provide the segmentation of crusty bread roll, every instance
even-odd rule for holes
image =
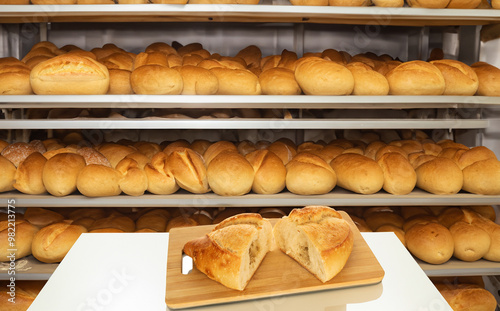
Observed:
[[[304,93],[308,95],[347,95],[351,94],[354,88],[354,78],[350,71],[343,65],[317,57],[311,57],[309,58],[302,58],[297,62],[297,66],[295,72],[295,78]]]
[[[79,225],[84,227],[88,230],[93,224],[95,221],[96,220],[88,217],[83,217],[85,218],[80,218],[71,222],[72,225]]]
[[[416,224],[409,229],[405,234],[406,244],[409,251],[418,258],[426,262],[433,264],[441,264],[447,262],[452,257],[454,250],[454,243],[453,236],[447,228],[437,223],[428,223],[426,224]]]
[[[164,42],[154,42],[146,47],[145,51],[146,53],[150,53],[156,51],[161,52],[168,55],[169,54],[177,54],[177,52],[175,48],[168,44]]]
[[[34,235],[40,229],[24,220],[15,220],[15,222],[4,220],[0,222],[0,262],[11,261],[11,253],[15,253],[15,261],[29,255],[32,253],[31,246]],[[10,244],[9,238],[14,234],[15,241],[14,247]]]
[[[43,182],[43,173],[44,167],[47,161],[39,152],[34,152],[27,157],[24,161],[20,163],[15,173],[13,187],[23,193],[28,194],[41,194],[46,192],[46,188]]]
[[[400,212],[402,217],[406,220],[410,218],[410,217],[424,215],[431,215],[431,212],[428,207],[420,206],[404,206],[406,207],[402,208]]]
[[[128,155],[137,152],[135,148],[114,143],[106,143],[100,146],[96,149],[104,156],[107,158],[111,167],[115,168],[118,163],[124,158]]]
[[[294,147],[287,144],[281,141],[275,141],[268,146],[267,149],[277,155],[282,161],[285,166],[297,153],[296,149]]]
[[[196,226],[199,224],[192,218],[188,216],[183,214],[175,217],[169,220],[167,225],[165,231],[168,232],[173,228],[189,227]]]
[[[252,188],[253,192],[261,194],[273,194],[281,192],[285,187],[286,174],[287,172],[285,166],[280,158],[272,152],[268,150],[256,150],[246,155],[245,157],[253,167],[254,171],[254,178]]]
[[[236,57],[239,57],[245,60],[246,64],[250,67],[252,66],[256,66],[260,67],[260,61],[262,57],[262,52],[260,48],[254,45],[250,45],[240,50],[236,55]]]
[[[287,171],[286,178],[286,188],[291,192],[297,194],[309,195],[316,194],[324,194],[330,192],[335,186],[337,182],[337,176],[334,170],[320,157],[310,153],[303,152],[296,155],[286,166]]]
[[[483,255],[483,258],[487,260],[498,262],[500,261],[500,226],[494,222],[486,218],[481,215],[467,209],[463,209],[464,216],[465,222],[470,223],[475,226],[480,228],[488,233],[491,239],[491,243],[487,253]]]
[[[448,59],[431,61],[430,63],[436,66],[441,72],[445,81],[445,89],[443,95],[462,95],[471,96],[476,93],[479,85],[478,77],[472,68],[460,61]],[[454,1],[458,0],[452,0],[450,4]]]
[[[355,95],[387,95],[389,92],[389,84],[386,78],[381,74],[374,70],[369,66],[363,63],[359,62],[352,62],[348,64],[347,63],[346,68],[350,70],[354,78],[354,88],[352,94]]]
[[[440,0],[436,1],[432,0],[407,0],[408,5],[411,7],[429,8],[433,8],[437,9],[442,8],[446,8],[451,0]]]
[[[177,147],[168,157],[168,166],[173,174],[177,183],[181,188],[193,193],[205,193],[209,191],[207,175],[207,171],[202,156],[188,148]]]
[[[209,233],[203,237],[187,242],[184,246],[183,251],[189,256],[193,258],[196,268],[210,278],[229,288],[243,291],[266,255],[271,250],[272,244],[272,227],[269,221],[263,218],[258,214],[242,214],[227,219],[220,223]]]
[[[496,214],[495,209],[493,206],[489,205],[479,205],[475,206],[469,206],[468,209],[470,209],[486,218],[491,220],[495,222],[496,220]]]
[[[8,145],[2,150],[1,155],[4,157],[17,167],[18,167],[20,163],[24,161],[30,154],[38,150],[32,145],[27,143],[21,142],[17,142]]]
[[[107,68],[99,62],[89,57],[75,55],[73,54],[63,54],[44,61],[38,64],[31,70],[30,79],[31,85],[35,94],[54,95],[59,94],[63,95],[70,94],[84,95],[99,94],[106,94],[109,87],[109,72]]]
[[[36,233],[33,239],[32,246],[32,252],[34,257],[39,260],[46,263],[51,263],[60,262],[64,258],[81,234],[87,232],[85,227],[77,225],[71,225],[63,222],[59,222],[45,227]]]
[[[422,164],[415,169],[417,176],[417,182],[416,186],[424,190],[434,194],[456,194],[461,190],[464,183],[464,177],[459,167],[451,160],[447,158],[437,157]]]
[[[294,73],[291,69],[285,68],[275,67],[265,71],[260,74],[259,79],[260,84],[264,95],[299,95],[303,92],[295,79]]]
[[[383,189],[391,194],[402,195],[410,193],[415,187],[417,179],[416,173],[408,160],[402,155],[398,153],[394,153],[386,153],[377,160],[378,165],[381,167],[384,175]]]
[[[452,225],[449,229],[453,237],[454,243],[454,256],[459,259],[465,261],[475,261],[481,259],[489,251],[491,243],[491,237],[486,231],[470,223],[459,221]]]
[[[342,154],[333,159],[330,164],[337,176],[337,185],[343,188],[357,193],[366,194],[372,194],[378,192],[383,187],[384,181],[384,173],[381,167],[373,160],[365,156],[357,154]]]
[[[77,178],[80,172],[86,165],[84,158],[78,154],[70,153],[62,153],[54,156],[46,162],[43,168],[43,183],[47,191],[54,196],[66,196],[76,191]]]
[[[497,159],[495,153],[491,150],[484,146],[477,146],[463,152],[458,159],[457,163],[462,170],[466,167],[478,161],[490,159]]]
[[[116,171],[120,173],[121,177],[119,181],[119,187],[122,192],[129,195],[135,196],[139,196],[143,194],[147,189],[148,185],[148,181],[146,173],[144,171],[144,162],[141,166],[136,160],[126,157],[119,162],[116,167]],[[140,155],[147,159],[148,158],[141,154]]]
[[[167,154],[169,156],[172,152],[173,151],[178,149],[179,148],[190,148],[190,145],[188,141],[184,139],[178,139],[178,140],[168,143],[166,147],[163,149],[163,153]]]
[[[394,95],[442,95],[445,89],[445,80],[440,70],[432,64],[427,62],[417,60],[403,63],[391,70],[386,75],[390,88],[389,94]]]
[[[204,161],[205,159],[205,164],[207,168],[210,163],[217,155],[223,151],[229,151],[238,152],[238,150],[236,146],[232,143],[228,141],[219,141],[212,144],[208,147],[203,155]]]
[[[96,220],[89,229],[89,231],[93,231],[99,229],[105,229],[112,228],[121,230],[124,232],[135,232],[135,223],[130,217],[122,215],[110,215],[110,216]]]
[[[179,189],[179,185],[176,182],[173,174],[170,169],[168,165],[168,156],[163,152],[159,152],[153,156],[150,163],[145,166],[144,170],[148,179],[148,186],[147,190],[154,194],[171,194],[175,192]]]
[[[467,221],[464,214],[463,209],[462,209],[458,207],[448,207],[441,211],[442,212],[438,215],[439,223],[440,223],[448,228],[450,228],[454,223],[462,221]]]
[[[213,218],[211,214],[206,210],[198,210],[190,216],[193,219],[200,225],[209,225],[213,223]]]
[[[34,301],[45,284],[47,282],[45,281],[20,280],[16,278],[15,282],[8,280],[0,282],[0,309],[4,310],[15,311],[24,311],[28,310],[31,305]],[[15,303],[8,299],[14,298],[11,295],[15,289]],[[11,284],[15,283],[14,286]]]
[[[216,156],[210,163],[207,168],[207,176],[209,185],[214,193],[225,196],[236,196],[248,193],[252,188],[254,177],[254,170],[251,164],[243,156],[236,152],[232,151],[223,151]]]
[[[25,64],[13,65],[4,65],[0,64],[0,94],[5,95],[28,95],[33,93],[32,88],[30,82],[30,67],[23,65]]]
[[[84,167],[80,172],[77,178],[76,183],[77,188],[80,193],[86,196],[90,197],[113,196],[118,195],[122,192],[119,186],[120,177],[121,179],[120,173],[113,168],[101,165],[92,164]]]
[[[445,284],[436,284],[436,287],[453,310],[461,310],[494,311],[497,307],[495,296],[487,290],[476,285],[462,284],[451,284],[448,282]]]
[[[213,68],[209,70],[217,77],[219,85],[217,93],[219,95],[259,95],[262,93],[261,88],[258,77],[250,71],[242,69],[218,68]]]
[[[136,94],[163,95],[178,95],[182,93],[183,85],[182,75],[176,70],[165,66],[157,65],[145,65],[138,68],[134,69],[130,77],[131,84],[132,88]]]
[[[123,70],[132,71],[134,67],[134,58],[130,55],[126,53],[120,52],[116,52],[98,60],[109,69],[107,70],[115,69],[119,69]],[[95,0],[90,0],[93,1]]]
[[[162,51],[151,51],[149,52],[144,52],[137,54],[135,58],[134,57],[133,67],[132,71],[139,68],[139,67],[147,65],[157,65],[165,67],[169,67],[167,55]]]
[[[348,224],[336,210],[325,206],[307,206],[300,209],[295,209],[287,216],[279,220],[274,227],[273,232],[277,246],[285,253],[295,260],[324,283],[330,280],[342,270],[350,255],[353,247],[353,234]]]
[[[24,214],[24,219],[36,226],[40,228],[55,223],[60,222],[64,220],[64,216],[57,212],[41,208],[35,207],[28,207]]]
[[[109,80],[110,78],[109,85],[108,94],[133,94],[133,90],[130,81],[131,71],[120,69],[109,69]]]
[[[491,195],[496,195],[500,194],[500,161],[493,158],[490,159],[478,161],[468,166],[463,169],[463,190],[476,194]]]
[[[194,66],[190,65],[184,65],[176,68],[181,74],[183,81],[183,89],[181,94],[186,95],[213,95],[217,93],[219,86],[219,82],[217,78],[211,71],[204,68]]]
[[[4,157],[0,155],[0,192],[3,192],[10,191],[15,189],[14,184],[16,169],[15,165]]]
[[[471,65],[471,67],[475,72],[478,77],[479,81],[479,86],[476,94],[483,96],[500,96],[500,87],[498,82],[500,78],[500,69],[494,66],[484,62],[477,62]]]

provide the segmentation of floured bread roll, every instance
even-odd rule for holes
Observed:
[[[342,270],[350,255],[353,247],[353,234],[348,224],[336,210],[325,206],[307,206],[301,209],[294,209],[288,216],[284,217],[277,222],[273,230],[274,237],[277,245],[281,250],[294,259],[313,274],[324,283],[330,280]]]
[[[263,218],[258,214],[249,213],[245,214],[240,214],[226,219],[220,223],[209,233],[203,237],[190,241],[186,243],[183,250],[188,256],[192,257],[198,270],[205,274],[210,278],[218,282],[227,287],[238,290],[244,290],[250,280],[267,253],[271,249],[272,241],[272,227],[269,221]]]

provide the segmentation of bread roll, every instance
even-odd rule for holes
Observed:
[[[432,215],[416,215],[407,219],[403,225],[403,231],[407,231],[412,227],[417,224],[438,223],[440,223],[437,217]]]
[[[262,57],[262,53],[259,47],[258,47],[254,45],[249,45],[237,53],[236,56],[237,57],[243,58],[248,66],[259,66],[260,68],[260,61]]]
[[[120,161],[128,155],[137,152],[135,148],[128,146],[121,145],[114,143],[107,143],[99,146],[98,150],[101,154],[107,158],[111,167],[115,168]]]
[[[490,159],[497,159],[495,153],[486,147],[482,146],[477,146],[463,152],[458,159],[457,163],[459,167],[463,170],[466,167],[478,161]]]
[[[496,213],[494,207],[490,205],[479,205],[477,206],[469,206],[468,209],[470,209],[486,218],[491,220],[495,222],[496,220]]]
[[[138,162],[131,158],[125,158],[117,164],[116,169],[117,172],[121,173],[121,177],[119,181],[119,187],[122,192],[129,195],[135,196],[139,196],[143,194],[147,190],[148,184],[148,179],[146,174],[143,169],[144,166],[139,165]]]
[[[182,188],[192,193],[205,193],[209,191],[208,185],[207,172],[202,156],[188,148],[182,148],[180,147],[172,152],[168,158],[168,166],[173,174],[178,185]]]
[[[290,0],[290,2],[292,5],[309,6],[328,6],[328,0]]]
[[[445,80],[440,70],[435,66],[433,64],[417,60],[403,63],[398,66],[387,73],[386,77],[389,83],[390,89],[389,94],[394,95],[443,95],[445,88]]]
[[[428,207],[420,206],[405,206],[405,207],[401,209],[401,214],[404,219],[409,219],[410,217],[424,215],[431,215],[431,213]]]
[[[88,230],[93,224],[95,221],[96,220],[88,217],[86,218],[80,218],[71,222],[72,225],[79,225],[84,227]]]
[[[180,140],[177,140],[168,144],[163,150],[163,152],[169,156],[173,151],[178,149],[179,148],[190,148],[190,146],[189,142],[183,139],[178,139]]]
[[[143,141],[139,141],[139,142],[134,143],[133,147],[137,149],[137,151],[138,151],[143,154],[150,159],[157,153],[161,151],[161,147],[156,143]]]
[[[471,193],[487,195],[496,195],[500,194],[500,161],[492,158],[492,159],[478,161],[470,165],[463,169],[463,190],[467,191]]]
[[[185,215],[180,215],[170,219],[170,220],[167,225],[165,231],[168,232],[173,228],[189,227],[196,226],[199,224],[192,218]]]
[[[372,194],[378,192],[383,187],[384,181],[384,173],[380,166],[373,160],[365,156],[357,154],[342,154],[333,159],[330,164],[337,176],[337,185],[343,188],[357,193],[366,194]]]
[[[212,279],[227,287],[241,291],[245,288],[267,253],[271,250],[272,242],[272,227],[268,220],[263,219],[259,214],[243,214],[227,219],[220,223],[209,233],[203,237],[187,242],[184,246],[183,250],[188,256],[192,257],[197,269]]]
[[[0,192],[4,192],[14,190],[14,183],[16,171],[16,169],[15,165],[4,157],[0,155]]]
[[[474,212],[469,211],[465,208],[463,211],[465,215],[464,216],[466,222],[471,224],[487,232],[490,236],[491,242],[490,246],[486,254],[483,255],[483,258],[487,260],[498,262],[500,261],[500,226],[494,222]]]
[[[425,224],[417,224],[411,227],[405,234],[407,248],[416,257],[426,262],[433,264],[441,264],[447,262],[452,257],[454,250],[454,242],[451,232],[445,227],[436,223],[429,223]]]
[[[307,95],[347,95],[351,94],[354,88],[354,78],[350,71],[344,66],[340,64],[322,59],[321,58],[311,57],[312,58],[299,60],[295,72],[295,78],[302,90]]]
[[[90,164],[81,169],[76,181],[76,185],[79,192],[84,195],[90,197],[115,196],[120,194],[121,190],[119,186],[119,182],[121,177],[119,172],[112,168],[101,165]]]
[[[308,153],[298,153],[286,166],[287,173],[286,176],[286,188],[292,193],[305,195],[322,194],[330,192],[335,186],[337,182],[337,176],[335,172],[321,157]]]
[[[465,64],[459,61],[448,59],[431,61],[430,63],[436,66],[441,72],[445,80],[445,89],[443,95],[460,95],[471,96],[476,93],[479,85],[478,77],[472,68]],[[458,2],[462,0],[451,0],[450,5],[454,2]]]
[[[451,0],[440,0],[436,1],[428,0],[407,0],[407,2],[410,7],[429,8],[439,9],[440,8],[446,8]]]
[[[118,229],[124,232],[135,232],[135,225],[134,221],[130,218],[126,216],[120,215],[110,215],[110,216],[96,220],[89,229],[89,231],[92,231],[100,229],[110,229],[108,228]]]
[[[451,160],[446,158],[437,157],[422,164],[416,168],[417,180],[416,184],[419,188],[434,194],[456,194],[461,190],[464,183],[464,177],[459,167]]]
[[[449,229],[453,237],[454,243],[454,256],[459,259],[465,261],[475,261],[481,259],[489,251],[491,243],[490,235],[485,231],[479,227],[472,224],[460,221],[452,225]]]
[[[500,1],[498,0],[492,0],[491,3],[491,7],[494,9],[500,9]]]
[[[268,150],[257,150],[246,155],[245,157],[252,166],[254,170],[254,178],[252,187],[252,191],[259,194],[273,194],[281,192],[285,187],[286,174],[287,172],[285,166],[280,158],[272,152]]]
[[[405,233],[401,228],[391,225],[382,225],[375,231],[378,232],[393,232],[403,245],[406,246]]]
[[[381,167],[384,175],[383,189],[391,194],[402,195],[410,193],[414,188],[416,184],[417,178],[415,171],[408,160],[402,155],[398,153],[386,153],[376,161],[380,167]]]
[[[72,225],[61,222],[60,223],[56,223],[43,228],[35,234],[32,244],[32,248],[33,256],[40,261],[47,263],[53,263],[62,261],[62,260],[82,233],[88,232],[85,227],[77,225]]]
[[[74,192],[77,188],[77,179],[80,172],[86,165],[83,157],[77,154],[69,153],[62,153],[54,156],[45,163],[43,170],[43,183],[48,192],[53,195],[59,197],[68,195]]]
[[[165,66],[155,65],[145,65],[138,68],[134,69],[130,77],[131,84],[132,88],[136,94],[163,95],[178,95],[182,93],[183,87],[183,80],[181,74],[176,70]]]
[[[225,196],[236,196],[248,193],[252,188],[254,177],[254,170],[251,164],[240,154],[232,151],[223,151],[216,156],[210,163],[207,168],[207,176],[209,185],[214,193]]]
[[[232,143],[228,141],[219,141],[217,142],[212,144],[208,147],[203,155],[203,157],[205,161],[205,166],[209,167],[208,166],[213,159],[220,153],[223,151],[229,151],[238,152],[237,147]]]
[[[476,94],[483,96],[500,96],[500,87],[498,82],[500,78],[500,69],[492,65],[482,62],[478,62],[471,65],[471,67],[475,72],[478,77],[479,81],[479,86]]]
[[[90,218],[95,220],[106,217],[107,213],[104,209],[98,208],[82,208],[71,211],[68,218],[73,220],[77,220],[81,218]]]
[[[350,70],[354,78],[354,88],[352,94],[355,95],[387,95],[389,92],[389,84],[386,78],[381,74],[375,71],[367,65],[360,62],[352,62],[348,64],[347,63],[346,68]],[[331,3],[334,0],[330,0]]]
[[[376,212],[369,215],[365,217],[365,221],[369,228],[373,231],[375,231],[379,228],[384,225],[390,225],[394,226],[398,228],[403,228],[404,219],[400,215],[393,212],[385,211]]]
[[[446,284],[446,289],[441,286],[436,286],[443,297],[448,303],[453,310],[463,310],[492,311],[496,310],[497,304],[495,297],[486,289],[477,287],[476,285],[460,284],[455,285],[451,284]]]
[[[238,69],[222,68],[213,68],[209,70],[217,77],[219,85],[217,93],[219,95],[260,95],[262,91],[261,92],[261,87],[257,76],[251,72],[247,70]]]
[[[455,207],[451,207],[444,209],[438,216],[438,218],[440,223],[448,228],[450,228],[454,223],[462,221],[466,221],[464,214],[461,208]]]
[[[13,252],[15,255],[14,259],[17,260],[32,254],[31,247],[32,241],[35,234],[39,229],[35,226],[24,220],[15,220],[13,223],[12,220],[4,220],[0,222],[0,262],[10,262],[12,257],[9,257]],[[15,240],[13,246],[8,238],[12,236],[13,233]]]
[[[163,152],[159,152],[151,158],[151,163],[145,166],[144,170],[148,179],[148,186],[147,190],[154,194],[171,194],[177,191],[179,187],[175,180],[174,176],[170,169],[168,165],[168,156]]]
[[[285,68],[275,67],[265,71],[260,74],[259,79],[260,84],[264,95],[299,95],[303,92],[295,79],[294,73],[291,69]]]
[[[404,0],[371,0],[374,5],[378,7],[403,7],[404,5]]]
[[[208,211],[204,210],[198,210],[193,214],[189,217],[196,221],[199,225],[209,225],[213,223],[213,218],[211,214]]]
[[[107,68],[97,61],[89,57],[67,54],[63,54],[42,62],[37,65],[31,70],[30,81],[32,87],[35,94],[53,95],[58,94],[64,95],[69,94],[85,95],[96,94],[106,94],[109,87],[109,73]]]
[[[274,227],[273,232],[276,244],[282,251],[295,260],[324,283],[330,280],[342,270],[350,255],[353,247],[353,234],[348,224],[337,211],[325,206],[307,206],[300,209],[295,209],[287,216],[279,220]]]
[[[108,94],[133,94],[133,90],[130,81],[131,71],[119,69],[109,69],[109,80],[110,78],[109,85]]]
[[[27,143],[21,142],[17,142],[11,144],[7,146],[2,150],[1,155],[4,157],[17,167],[18,167],[20,163],[24,161],[30,154],[37,151],[35,147]]]
[[[30,67],[24,66],[24,64],[14,65],[0,65],[0,94],[5,95],[28,95],[33,93],[32,88],[30,82]]]
[[[210,71],[204,68],[198,67],[191,65],[184,65],[176,68],[180,73],[182,77],[183,83],[183,88],[181,94],[186,95],[212,95],[216,94],[218,90],[219,84],[217,77]]]
[[[64,216],[59,213],[49,210],[41,208],[33,207],[28,207],[24,214],[24,219],[36,226],[40,228],[55,223],[60,222],[64,220]]]
[[[28,194],[41,194],[46,192],[46,188],[43,181],[43,173],[44,167],[47,161],[39,152],[34,152],[27,157],[18,167],[15,173],[13,187],[23,193]]]

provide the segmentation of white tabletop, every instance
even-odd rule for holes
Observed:
[[[139,234],[125,233],[106,233],[101,234],[83,234],[78,240],[54,273],[28,311],[91,311],[126,311],[130,310],[159,311],[169,310],[165,304],[166,274],[166,264],[168,244],[168,233],[143,233]],[[189,309],[206,311],[243,310],[253,311],[306,310],[345,311],[365,310],[446,311],[451,309],[412,257],[393,233],[362,233],[363,236],[385,271],[384,279],[380,284],[358,287],[323,291],[307,294],[293,295]]]

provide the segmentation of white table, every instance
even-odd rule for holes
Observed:
[[[165,306],[166,272],[166,263],[168,244],[168,233],[143,233],[139,234],[125,233],[111,233],[107,234],[83,234],[54,273],[28,311],[105,311],[137,311],[161,311],[170,310]],[[342,289],[322,291],[308,294],[292,295],[191,309],[207,311],[241,310],[256,311],[302,310],[349,311],[364,310],[402,311],[452,311],[445,301],[412,257],[399,241],[393,233],[362,233],[365,239],[385,271],[385,277],[380,284]]]

